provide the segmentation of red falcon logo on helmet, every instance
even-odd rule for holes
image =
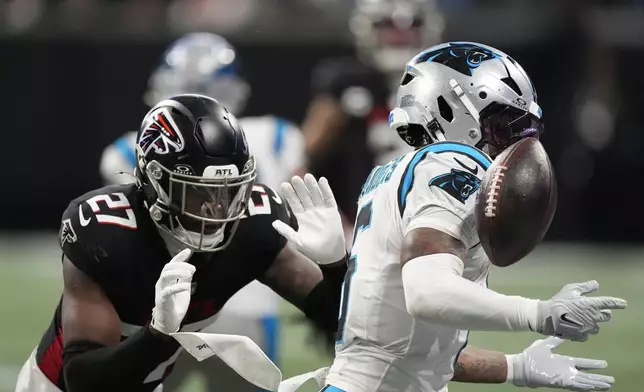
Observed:
[[[178,131],[178,127],[175,123],[167,108],[163,107],[154,111],[146,117],[146,122],[138,143],[145,155],[153,148],[157,154],[168,154],[171,150],[178,152],[183,151],[185,143],[182,134]]]

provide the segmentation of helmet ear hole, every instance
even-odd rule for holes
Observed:
[[[410,82],[415,78],[415,76],[409,73],[405,73],[405,74],[402,79],[401,84],[402,86],[406,85]]]
[[[170,112],[172,115],[181,116],[185,116],[185,114],[181,112],[181,111],[174,107],[170,107],[172,108],[169,108]]]
[[[452,108],[450,106],[442,95],[437,98],[438,107],[439,109],[439,113],[444,120],[451,123],[453,121],[454,117]]]
[[[502,81],[512,89],[517,95],[521,96],[522,94],[521,90],[516,82],[512,77],[508,76],[509,77],[502,78],[501,81]]]
[[[413,147],[421,147],[431,143],[432,142],[427,132],[422,125],[418,124],[409,124],[405,126],[400,126],[396,128],[397,131],[402,139],[408,144]]]

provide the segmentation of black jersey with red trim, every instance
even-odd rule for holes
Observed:
[[[98,283],[112,303],[121,320],[123,340],[149,323],[155,302],[155,284],[164,266],[172,258],[144,203],[143,191],[134,184],[122,185],[111,185],[88,193],[72,201],[63,215],[60,232],[60,242],[63,253],[76,267]],[[189,261],[197,267],[192,280],[192,293],[190,306],[182,325],[182,331],[197,331],[212,323],[218,312],[230,297],[250,282],[263,276],[287,241],[272,228],[272,221],[279,219],[295,226],[294,218],[281,198],[267,186],[255,185],[246,211],[228,247],[216,253],[194,253]],[[62,390],[66,391],[62,370],[63,334],[61,315],[61,298],[50,326],[43,336],[37,349],[37,365],[49,379]],[[140,391],[152,391],[169,373],[180,351],[169,357],[158,358],[159,366],[150,373]]]
[[[389,112],[388,101],[390,95],[386,75],[364,62],[352,57],[326,59],[313,70],[313,93],[317,96],[329,96],[336,100],[344,112],[346,120],[341,131],[337,133],[338,137],[333,140],[332,146],[317,161],[312,163],[312,170],[316,175],[327,177],[333,188],[340,209],[352,220],[355,216],[356,202],[361,191],[361,187],[374,165],[374,152],[368,142],[368,131],[377,124],[386,124]]]

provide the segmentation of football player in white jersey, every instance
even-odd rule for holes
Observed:
[[[527,137],[538,137],[542,130],[541,110],[536,101],[536,92],[527,74],[515,60],[496,49],[475,43],[456,42],[438,45],[420,53],[408,63],[398,91],[396,105],[389,118],[391,127],[416,150],[374,169],[365,183],[359,200],[348,270],[344,285],[335,359],[326,379],[324,391],[369,392],[427,392],[446,391],[449,380],[479,383],[512,383],[517,386],[560,388],[578,390],[607,390],[615,380],[611,377],[582,371],[606,366],[605,361],[559,356],[550,351],[565,339],[583,341],[600,330],[598,323],[611,319],[611,309],[624,309],[627,303],[620,298],[583,296],[599,288],[596,281],[568,285],[550,299],[540,300],[500,294],[486,287],[490,264],[478,239],[473,214],[478,187],[494,156],[517,140]],[[520,354],[511,355],[468,347],[467,338],[470,330],[511,331],[532,331],[553,337],[538,341]]]
[[[167,50],[160,65],[153,73],[149,81],[149,88],[144,97],[145,102],[151,105],[169,96],[184,93],[200,93],[217,99],[233,113],[237,115],[242,111],[250,91],[249,86],[238,74],[237,52],[223,37],[208,33],[191,33],[177,40]],[[249,146],[257,162],[258,181],[278,190],[281,182],[290,180],[293,174],[303,172],[305,166],[303,138],[298,128],[286,120],[272,116],[238,118],[244,130]],[[254,281],[232,297],[223,308],[218,319],[211,328],[206,328],[205,332],[230,333],[249,336],[264,350],[271,360],[278,363],[279,329],[277,314],[279,297],[264,284]],[[198,363],[185,354],[177,362],[173,374],[164,384],[164,391],[174,392],[190,371],[201,371],[206,378],[208,391],[229,390],[240,391],[255,390],[254,386],[246,382],[225,366],[194,366]],[[122,136],[104,150],[100,166],[101,175],[106,183],[126,183],[135,180],[131,174],[135,166],[135,147],[136,132],[129,132]]]

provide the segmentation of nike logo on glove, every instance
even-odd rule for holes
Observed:
[[[560,316],[561,321],[571,324],[581,327],[583,327],[583,324],[580,323],[569,318],[569,314],[567,313],[565,313]]]

